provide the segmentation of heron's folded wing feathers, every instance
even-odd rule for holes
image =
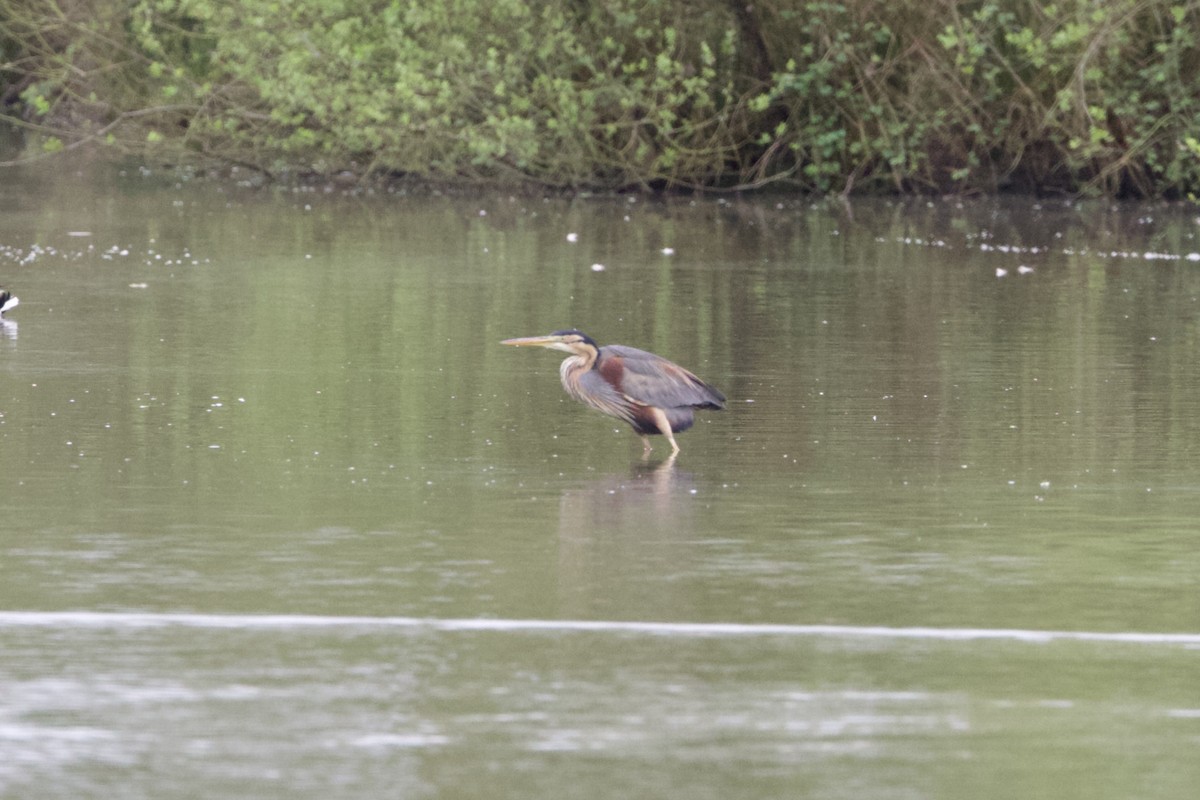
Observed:
[[[624,367],[621,384],[622,393],[640,403],[665,408],[687,407],[723,409],[726,399],[721,392],[704,382],[691,372],[657,355],[635,348],[618,345],[611,345],[601,348],[601,358],[616,356],[622,359]]]

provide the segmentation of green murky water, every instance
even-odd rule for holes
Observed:
[[[815,203],[795,199],[551,200],[498,194],[469,198],[257,189],[140,173],[54,167],[0,174],[0,281],[22,299],[0,330],[0,781],[3,797],[713,797],[1192,797],[1200,732],[1200,365],[1200,225],[1189,207],[975,201]],[[562,395],[554,353],[505,349],[498,340],[569,327],[669,356],[723,389],[731,403],[682,436],[679,459],[642,461],[637,437]]]

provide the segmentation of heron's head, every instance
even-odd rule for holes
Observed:
[[[556,331],[550,335],[542,336],[510,339],[502,341],[502,344],[514,346],[536,346],[559,350],[576,355],[587,355],[599,349],[597,343],[581,331],[573,330]]]

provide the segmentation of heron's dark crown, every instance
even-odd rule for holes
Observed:
[[[555,331],[550,335],[555,336],[564,336],[571,335],[578,336],[585,343],[597,348],[598,350],[599,346],[596,341],[582,332],[576,329],[568,329],[564,330]]]

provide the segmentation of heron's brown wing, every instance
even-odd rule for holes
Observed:
[[[637,402],[662,408],[678,408],[687,407],[723,409],[726,399],[721,392],[704,382],[691,372],[657,355],[635,348],[618,345],[601,347],[598,370],[618,386],[620,391]]]
[[[567,389],[576,399],[604,413],[632,423],[635,415],[635,406],[627,400],[625,395],[611,384],[601,373],[594,369],[589,369],[579,375],[577,387],[574,391]]]

